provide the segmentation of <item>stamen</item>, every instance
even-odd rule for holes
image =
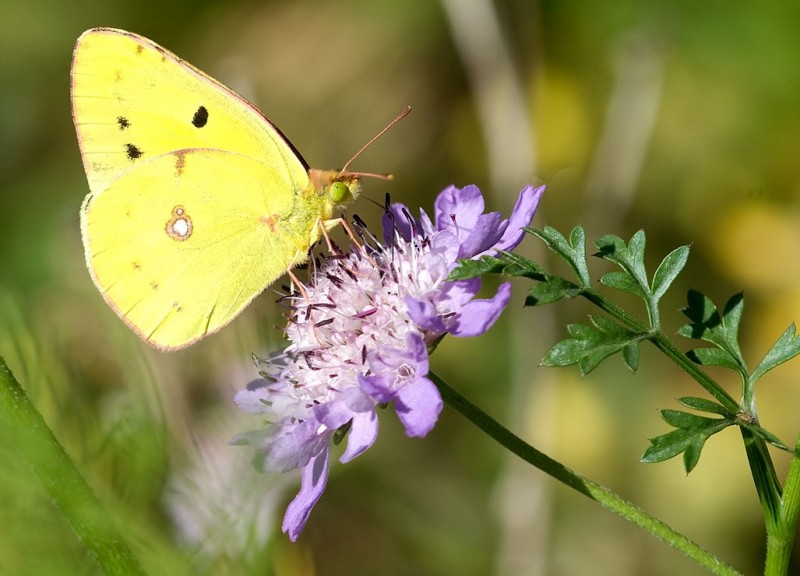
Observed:
[[[372,309],[365,310],[358,313],[354,316],[354,318],[361,319],[366,318],[376,313],[377,309],[376,308],[372,308]]]

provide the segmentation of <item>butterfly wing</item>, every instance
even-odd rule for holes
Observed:
[[[73,115],[84,165],[91,191],[97,194],[103,191],[123,172],[156,156],[178,150],[197,148],[209,148],[241,153],[272,167],[300,190],[308,187],[308,167],[300,155],[274,126],[250,103],[226,87],[160,46],[140,36],[121,30],[98,28],[83,33],[75,46],[71,75]]]
[[[127,324],[152,345],[165,350],[182,348],[225,325],[267,286],[285,272],[295,259],[302,261],[309,242],[301,240],[297,227],[314,226],[307,220],[297,223],[297,197],[283,176],[262,163],[240,154],[215,150],[195,149],[164,154],[150,159],[124,173],[99,194],[88,195],[81,209],[81,225],[88,266],[93,278],[107,302]]]

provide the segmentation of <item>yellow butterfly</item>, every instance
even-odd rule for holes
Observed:
[[[98,28],[85,31],[76,42],[71,73],[72,112],[90,190],[81,207],[80,219],[87,266],[104,299],[125,322],[148,343],[162,350],[180,349],[220,329],[238,315],[249,302],[285,272],[307,260],[308,249],[341,220],[333,217],[335,209],[358,197],[360,172],[313,170],[275,126],[247,100],[158,45],[139,35],[117,29]]]

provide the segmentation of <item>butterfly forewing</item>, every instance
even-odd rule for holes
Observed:
[[[142,37],[121,30],[93,29],[83,34],[76,44],[72,67],[72,93],[73,115],[90,188],[95,194],[104,191],[112,181],[130,168],[159,155],[180,149],[211,148],[241,153],[284,172],[298,190],[308,186],[307,166],[274,126],[246,100],[165,49]]]

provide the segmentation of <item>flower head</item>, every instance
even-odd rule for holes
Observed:
[[[262,377],[237,394],[235,401],[244,411],[264,415],[271,424],[265,429],[241,435],[235,440],[256,446],[259,467],[268,471],[286,471],[301,467],[301,490],[288,507],[282,529],[295,541],[327,482],[330,440],[337,434],[347,433],[347,446],[339,460],[346,463],[372,446],[378,434],[377,408],[392,403],[409,437],[423,437],[434,427],[443,404],[436,386],[428,379],[429,351],[444,335],[477,336],[490,328],[510,300],[510,286],[504,283],[491,299],[475,299],[481,287],[480,279],[453,282],[446,279],[460,258],[475,258],[498,250],[512,250],[523,238],[520,228],[530,223],[544,188],[523,188],[510,219],[504,221],[498,213],[484,213],[483,197],[477,187],[447,188],[437,197],[433,222],[423,210],[417,219],[401,204],[389,204],[384,219],[383,245],[373,238],[367,246],[326,258],[300,294],[287,297],[293,312],[286,332],[291,343],[285,350],[257,363]]]

